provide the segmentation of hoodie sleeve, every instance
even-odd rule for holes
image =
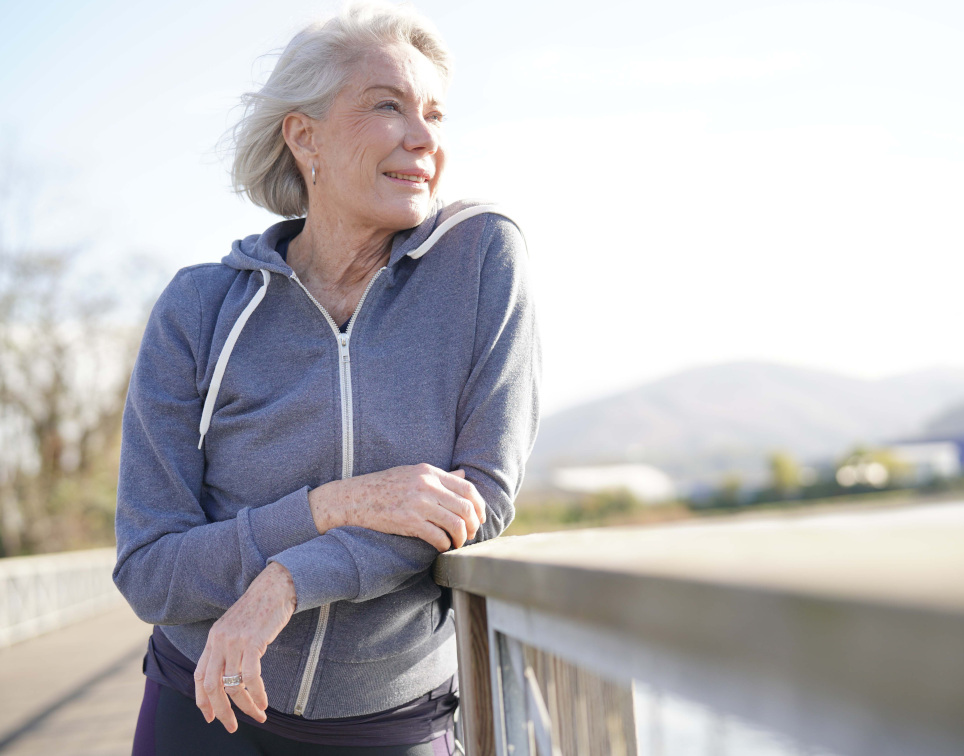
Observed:
[[[474,541],[496,538],[513,520],[515,498],[522,481],[525,463],[534,443],[539,418],[538,391],[541,372],[541,355],[532,298],[528,287],[525,243],[516,225],[499,216],[489,215],[482,238],[479,298],[472,368],[458,403],[453,468],[463,468],[487,504],[487,519]],[[365,601],[390,592],[414,575],[430,568],[439,552],[420,539],[385,534],[360,527],[335,528],[319,538],[287,550],[268,560],[282,563],[294,577],[299,612],[338,600]]]
[[[514,518],[514,501],[522,483],[525,464],[533,448],[539,423],[539,389],[541,377],[541,351],[533,303],[528,283],[527,258],[525,243],[517,227],[509,221],[496,217],[490,220],[492,235],[483,260],[480,278],[480,295],[472,369],[460,399],[457,414],[458,434],[453,455],[453,468],[463,468],[487,504],[487,518],[473,542],[488,540],[501,534]]]
[[[133,371],[124,414],[116,522],[118,557],[113,581],[141,619],[155,624],[181,624],[216,618],[231,606],[264,568],[269,557],[318,536],[308,504],[306,487],[260,507],[241,509],[235,518],[213,522],[201,504],[205,455],[196,447],[203,400],[198,384],[202,300],[189,268],[180,272],[162,294],[152,311]]]

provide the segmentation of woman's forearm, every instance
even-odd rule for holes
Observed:
[[[241,596],[212,627],[194,675],[196,704],[210,723],[216,716],[231,733],[237,729],[237,720],[231,706],[231,700],[244,712],[258,721],[265,722],[268,698],[261,676],[260,661],[270,644],[287,624],[297,607],[294,583],[288,571],[280,564],[270,563]],[[226,686],[224,676],[240,675],[239,684]]]
[[[312,518],[319,534],[324,534],[331,529],[349,524],[348,513],[351,507],[351,495],[350,491],[351,479],[331,481],[308,491],[308,501]]]

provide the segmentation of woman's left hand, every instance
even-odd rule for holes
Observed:
[[[265,722],[268,701],[261,675],[261,659],[267,648],[289,621],[296,607],[296,592],[290,573],[281,564],[271,563],[250,585],[243,595],[212,627],[194,675],[196,703],[209,724],[217,717],[228,732],[235,732],[239,726],[231,705],[231,700],[244,712],[258,721]],[[243,681],[240,685],[224,687],[223,676],[239,675]]]

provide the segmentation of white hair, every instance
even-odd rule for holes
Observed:
[[[434,25],[410,6],[357,1],[346,7],[338,16],[306,27],[289,42],[264,86],[257,92],[246,93],[243,97],[244,113],[233,131],[235,154],[231,173],[235,192],[246,194],[254,203],[284,217],[296,217],[306,213],[308,205],[307,187],[282,133],[282,122],[289,113],[298,112],[315,119],[323,119],[351,74],[353,66],[369,49],[395,43],[409,44],[428,58],[436,67],[445,85],[451,77],[451,56]]]

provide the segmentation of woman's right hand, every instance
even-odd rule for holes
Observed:
[[[386,533],[421,538],[441,552],[460,547],[474,537],[485,518],[485,502],[461,469],[449,473],[424,462],[416,465],[390,468],[386,470],[331,482],[310,491],[308,497],[315,523],[320,534],[334,527],[349,525],[359,526]]]

